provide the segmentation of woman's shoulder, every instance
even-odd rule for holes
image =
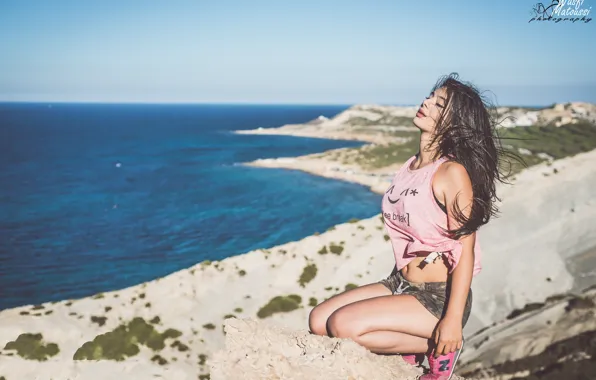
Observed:
[[[454,188],[461,189],[472,189],[472,184],[468,172],[462,164],[449,158],[445,158],[443,163],[438,168],[434,177],[433,184],[433,188],[438,189]]]

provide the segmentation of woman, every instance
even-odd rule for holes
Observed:
[[[450,379],[463,344],[463,328],[468,320],[472,303],[471,281],[480,271],[481,252],[475,232],[496,213],[496,181],[503,181],[499,170],[500,150],[495,137],[495,125],[488,111],[488,107],[474,87],[460,82],[456,73],[441,79],[421,105],[413,121],[421,132],[419,153],[408,160],[396,174],[382,201],[383,220],[392,244],[396,265],[390,276],[381,282],[358,287],[331,298],[315,307],[310,313],[309,326],[312,333],[352,339],[375,353],[400,353],[406,361],[412,364],[421,363],[424,354],[428,357],[430,372],[420,379]]]

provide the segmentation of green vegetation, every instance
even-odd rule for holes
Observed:
[[[558,159],[589,151],[596,148],[596,126],[586,121],[580,121],[574,124],[568,124],[557,127],[553,125],[547,125],[524,127],[499,128],[497,133],[503,146],[507,152],[516,154],[523,159],[523,163],[515,158],[506,158],[502,169],[505,174],[511,176],[520,171],[526,166],[531,166],[545,161],[544,157],[537,156],[541,153],[545,153],[553,158]],[[397,137],[409,138],[405,143],[393,143],[374,145],[367,145],[357,148],[347,149],[325,156],[330,159],[340,160],[345,164],[355,163],[367,170],[372,170],[403,162],[418,152],[419,131],[394,131],[388,132],[375,129],[357,128],[356,131],[382,133]],[[390,125],[411,125],[411,118],[396,118]],[[374,122],[364,119],[355,121],[364,125],[378,124],[380,122]],[[519,148],[528,150],[531,154],[519,154]]]
[[[357,218],[353,218],[349,220],[348,223],[356,223],[361,220]]]
[[[238,273],[240,277],[241,275],[241,277],[246,275],[246,271],[244,270],[239,270]]]
[[[201,374],[203,375],[199,375],[199,380],[210,380],[210,374]]]
[[[107,318],[103,316],[97,317],[99,316],[91,316],[90,318],[92,323],[97,323],[100,327],[104,325],[106,322]]]
[[[345,291],[351,290],[356,288],[359,286],[357,285],[352,283],[348,283],[345,287]]]
[[[243,311],[243,309],[238,307],[234,309],[234,312],[238,313],[242,313]]]
[[[264,306],[256,313],[259,318],[265,318],[270,316],[275,313],[288,312],[295,310],[299,308],[302,301],[302,298],[298,295],[293,294],[286,296],[277,296],[270,300],[269,303]]]
[[[104,308],[105,312],[109,312],[112,308],[113,307],[107,306]]]
[[[361,117],[353,117],[348,120],[347,123],[352,126],[362,126],[360,127],[369,126],[413,126],[413,117],[386,115],[379,113],[381,117],[376,120],[372,120],[367,118]],[[371,130],[364,128],[356,128],[357,131],[365,132]],[[376,129],[372,129],[373,131]]]
[[[328,247],[324,246],[317,252],[322,255],[324,254],[327,254],[328,253],[327,248]]]
[[[390,238],[386,233],[384,236],[384,240],[386,241],[390,240]]]
[[[99,293],[95,295],[94,294],[93,299],[101,299],[105,297],[103,293]]]
[[[211,330],[215,329],[215,325],[211,323],[206,323],[208,324],[203,325],[203,328],[210,330]]]
[[[238,318],[233,314],[228,314],[224,316],[224,319],[234,318]]]
[[[177,348],[179,352],[184,352],[189,350],[189,347],[178,340],[175,340],[171,345],[172,348]]]
[[[316,276],[317,272],[317,268],[316,264],[312,263],[305,266],[302,273],[298,281],[299,285],[304,288],[306,284],[310,282]]]
[[[341,252],[342,254],[344,248],[340,245],[336,245],[332,243],[330,243],[329,248],[330,252],[337,255],[341,255]]]
[[[164,365],[168,363],[168,361],[160,355],[156,354],[151,359],[151,361],[156,362],[158,362],[159,365]]]
[[[316,298],[312,297],[310,297],[309,302],[309,306],[313,307],[317,306],[318,302]]]
[[[154,324],[156,324],[160,323],[160,318],[159,316],[155,316],[154,318],[149,321],[149,323]]]
[[[353,148],[347,155],[345,163],[353,162],[359,165],[365,169],[372,170],[385,167],[400,162],[404,162],[419,151],[419,147],[417,138],[419,134],[418,132],[401,132],[407,135],[411,135],[412,138],[405,143],[393,143],[371,146],[365,146],[358,148]]]
[[[552,125],[508,128],[500,129],[498,133],[502,144],[507,151],[518,154],[523,160],[528,167],[545,161],[545,159],[537,156],[540,153],[545,153],[555,159],[558,159],[589,151],[596,148],[596,126],[586,122],[581,122],[574,124],[569,124],[556,127]],[[510,171],[512,175],[520,171],[524,168],[523,164],[514,159],[510,159],[511,170],[508,163],[504,168],[506,173]],[[519,155],[520,148],[531,151],[530,155]]]
[[[54,343],[48,343],[46,344],[42,341],[43,337],[41,333],[33,334],[29,333],[19,334],[16,340],[7,343],[4,348],[6,350],[16,350],[18,355],[25,359],[30,360],[45,361],[50,357],[57,355],[59,351],[58,345]]]
[[[44,309],[44,306],[42,305],[34,305],[32,308],[32,310],[40,310]]]
[[[198,354],[199,360],[198,364],[202,366],[203,365],[206,363],[207,356],[204,354],[199,354],[199,356]]]
[[[182,335],[180,331],[173,329],[168,329],[161,333],[154,329],[154,327],[141,318],[137,317],[128,323],[128,325],[123,324],[117,327],[112,331],[96,336],[93,341],[89,341],[83,344],[75,353],[73,357],[74,360],[111,360],[122,361],[129,357],[139,354],[139,344],[147,346],[154,351],[158,351],[164,348],[166,339],[174,339]]]

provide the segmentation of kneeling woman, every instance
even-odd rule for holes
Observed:
[[[331,298],[315,307],[310,313],[309,326],[312,333],[342,338],[350,338],[375,353],[399,353],[411,364],[420,363],[426,353],[431,371],[421,379],[450,379],[463,344],[463,328],[468,320],[472,303],[471,280],[480,270],[481,251],[476,236],[477,229],[487,223],[496,211],[496,181],[503,181],[499,169],[500,150],[497,146],[495,127],[484,101],[473,87],[459,81],[454,74],[440,80],[421,105],[413,121],[421,132],[419,153],[408,160],[395,175],[382,200],[382,209],[385,226],[391,239],[396,265],[390,276],[381,282],[358,287]]]

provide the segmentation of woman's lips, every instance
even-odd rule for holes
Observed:
[[[416,117],[423,117],[425,116],[421,109],[419,109],[416,115]]]

